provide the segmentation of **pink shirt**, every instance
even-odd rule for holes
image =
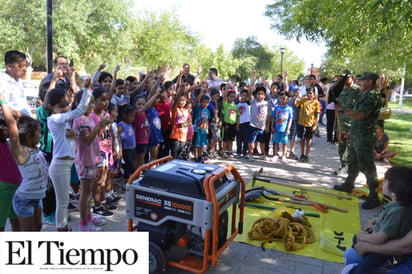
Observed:
[[[110,131],[111,125],[107,125],[103,131],[98,135],[98,140],[99,146],[101,151],[111,154],[112,152],[112,148],[113,144],[112,137]],[[96,125],[98,124],[102,117],[92,112],[89,115],[94,121]],[[110,115],[106,112],[104,112],[103,116],[110,117]]]
[[[97,138],[94,139],[92,143],[88,145],[81,136],[79,136],[76,141],[75,158],[73,163],[83,166],[94,167],[101,162],[101,159],[99,145]],[[82,116],[75,119],[73,124],[73,128],[78,130],[80,133],[80,135],[85,131],[89,133],[97,126],[93,119],[89,116],[86,116]]]
[[[0,170],[0,181],[3,182],[18,185],[22,182],[22,177],[19,170],[17,165],[11,153],[9,144],[0,143],[0,163],[1,161]]]
[[[134,121],[133,123],[135,131],[136,143],[137,144],[148,144],[150,135],[150,127],[149,122],[145,113],[146,112],[144,112],[139,115],[138,116],[138,112],[136,112]]]

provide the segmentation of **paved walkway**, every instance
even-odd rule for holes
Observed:
[[[210,267],[207,273],[276,273],[301,274],[340,273],[343,264],[334,263],[326,261],[268,249],[264,252],[258,247],[234,242],[219,258],[217,267]],[[266,174],[272,174],[280,177],[284,177],[292,181],[307,181],[326,188],[331,188],[334,184],[343,182],[344,177],[333,175],[333,171],[339,167],[339,162],[336,145],[331,145],[326,143],[325,134],[325,126],[320,127],[322,137],[314,139],[309,163],[302,163],[291,160],[286,164],[263,161],[256,158],[254,163],[240,158],[212,160],[208,162],[221,165],[229,164],[237,168],[244,180],[248,183],[252,178],[253,174],[257,169],[262,168]],[[109,223],[104,227],[105,231],[127,231],[127,222],[125,216],[125,201],[124,199],[119,202],[119,208],[115,213],[113,217],[109,219]],[[379,209],[369,210],[361,210],[362,225],[367,220],[377,215]],[[79,221],[78,210],[71,213],[71,224],[75,232]],[[389,166],[384,163],[377,163],[379,177],[382,177],[384,173]],[[168,267],[167,273],[189,273],[184,271]],[[365,184],[365,178],[361,173],[357,179],[357,184]],[[48,231],[55,231],[55,227],[45,224],[43,230]],[[299,148],[297,148],[296,152],[299,152]]]

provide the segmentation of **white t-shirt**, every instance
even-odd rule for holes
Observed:
[[[3,99],[7,102],[8,106],[16,110],[21,112],[25,115],[29,116],[32,114],[22,87],[22,83],[20,79],[16,80],[6,73],[0,73],[0,93],[3,97]]]

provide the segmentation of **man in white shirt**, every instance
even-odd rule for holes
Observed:
[[[19,79],[24,76],[27,70],[27,66],[26,55],[22,52],[15,50],[10,50],[5,53],[5,59],[6,71],[0,74],[0,93],[7,102],[9,106],[12,110],[13,116],[18,117],[24,115],[31,116],[31,111],[26,98],[24,91],[22,87],[22,81]]]
[[[207,83],[209,89],[214,88],[219,90],[220,88],[221,83],[223,83],[223,80],[217,77],[218,76],[218,72],[216,68],[210,68],[209,71],[209,77],[206,79]]]

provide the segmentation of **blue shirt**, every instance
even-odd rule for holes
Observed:
[[[272,115],[275,119],[274,127],[277,132],[286,132],[289,120],[289,119],[293,118],[293,112],[291,107],[287,105],[286,106],[278,105],[277,105],[274,110],[272,114]]]
[[[151,107],[145,111],[146,115],[148,119],[150,127],[150,135],[149,140],[156,143],[160,143],[164,142],[161,130],[161,122],[160,117],[158,112],[155,107]]]

